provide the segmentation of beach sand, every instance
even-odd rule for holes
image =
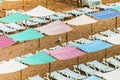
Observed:
[[[59,43],[60,46],[62,42],[66,42],[66,33],[58,35],[52,36],[45,35],[47,37],[40,39],[40,47],[38,47],[39,40],[26,41],[26,42],[21,43],[17,43],[11,46],[1,49],[0,50],[0,61],[4,60],[8,60],[16,57],[30,53],[34,53],[38,50],[44,49],[44,48],[48,49],[48,48],[56,46],[56,41],[60,36],[62,39],[61,43]],[[51,71],[54,71],[62,69],[67,68],[73,69],[73,65],[74,65],[87,62],[89,61],[96,60],[101,61],[104,57],[105,59],[105,54],[109,57],[119,54],[120,54],[120,46],[114,46],[110,48],[105,50],[100,51],[93,53],[88,53],[84,55],[79,57],[79,61],[77,63],[77,58],[75,58],[68,60],[60,61],[58,60],[52,63],[51,64]],[[113,19],[105,20],[96,22],[98,23],[92,24],[92,30],[93,32],[91,34],[91,24],[87,25],[79,26],[73,26],[69,25],[74,29],[72,31],[67,33],[68,39],[68,41],[78,39],[84,37],[84,38],[88,38],[89,36],[90,35],[101,32],[102,31],[109,30],[107,29],[113,30],[115,27],[116,22],[115,18],[111,18]],[[45,77],[47,72],[49,72],[49,64],[42,64],[44,65],[40,65],[30,66],[27,68],[21,71],[15,72],[13,73],[0,75],[0,80],[24,80],[29,77],[32,76],[39,74],[41,77]],[[47,6],[45,0],[40,0],[39,1],[39,3],[37,2],[38,0],[36,0],[32,3],[26,1],[24,4],[25,4],[24,10],[26,11],[31,9],[40,4],[41,5],[46,7],[55,11],[59,11],[61,12],[77,8],[73,3],[72,6],[71,6],[66,3],[58,2],[59,1],[55,2],[53,0],[49,0],[47,4]],[[18,5],[14,4],[16,7],[12,8],[13,6],[5,9],[7,10],[14,9],[18,10],[23,8],[23,6]],[[109,2],[110,3],[114,1],[112,0],[104,0],[103,3]],[[120,25],[119,20],[120,22],[120,17],[118,17],[118,22],[117,27],[119,27]],[[11,3],[10,3],[6,6],[13,5],[12,3]],[[7,3],[8,2],[4,3],[4,7],[1,8],[5,8],[5,4],[7,4]],[[0,8],[1,6],[2,4],[0,4]],[[15,66],[14,64],[13,67]],[[17,4],[19,4],[18,2]],[[21,3],[22,5],[22,2]],[[31,5],[32,4],[34,5]]]

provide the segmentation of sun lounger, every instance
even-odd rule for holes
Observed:
[[[60,46],[58,45],[49,49],[51,50],[55,50],[63,47]]]
[[[9,28],[3,24],[4,25],[0,25],[0,30],[3,31],[4,35],[5,34],[7,33],[7,34],[12,32],[16,32],[16,29]]]
[[[57,71],[62,74],[67,76],[68,77],[72,78],[76,80],[80,80],[84,78],[86,78],[86,76],[82,75],[79,73],[77,73],[73,71],[68,68],[65,69]]]
[[[97,75],[102,73],[100,72],[99,72],[93,69],[88,66],[87,66],[84,64],[80,64],[77,66],[78,65],[74,65],[74,69],[77,69],[82,71],[86,73],[86,76],[91,75]]]
[[[116,2],[115,5],[120,6],[120,2]]]
[[[54,21],[59,20],[63,20],[65,18],[62,16],[50,15],[49,18],[51,22]]]
[[[115,58],[120,61],[120,55],[115,55]]]
[[[2,64],[8,61],[4,60],[2,61],[0,61],[0,64]]]
[[[81,11],[86,14],[98,11],[96,9],[92,9],[85,7],[83,8],[81,8],[77,10]]]
[[[49,21],[50,20],[46,20],[41,18],[30,18],[29,20],[33,22],[38,23],[40,25],[43,23],[48,23]]]
[[[96,60],[89,62],[87,62],[87,65],[94,68],[95,69],[96,67],[99,71],[104,72],[108,72],[113,70],[115,69],[107,65],[101,63]]]
[[[54,78],[52,79],[61,80],[75,80],[64,76],[56,71],[55,71],[50,73],[50,77]],[[47,78],[49,78],[49,73],[45,74],[47,75]]]
[[[28,77],[28,80],[45,80],[43,78],[38,75],[32,77]]]
[[[30,56],[35,55],[31,53],[29,53],[25,55],[20,56],[24,58]]]
[[[66,43],[68,44],[66,45],[70,45],[73,46],[77,48],[81,45],[83,45],[72,41],[70,41]]]
[[[19,62],[24,58],[21,57],[17,57],[15,58],[12,59]]]
[[[99,34],[95,34],[92,36],[96,39],[101,40],[105,40],[107,37]]]
[[[22,21],[22,22],[24,25],[27,25],[29,28],[30,26],[38,25],[38,23],[35,22],[31,22],[31,21],[27,20],[27,22],[26,21]],[[27,23],[27,24],[26,24]]]
[[[93,41],[83,38],[79,38],[81,39],[73,40],[78,43],[85,44]]]
[[[118,34],[110,30],[105,30],[107,31],[100,32],[100,34],[110,37]]]
[[[71,18],[72,16],[73,15],[66,13],[62,13],[58,12],[55,14],[53,15],[60,16],[66,18]]]
[[[74,44],[76,42],[70,41],[66,42],[68,43],[62,43],[62,46],[65,46]]]
[[[35,54],[30,53],[28,54],[20,56],[22,57],[17,57],[13,59],[20,62],[23,58],[28,57],[33,55]]]
[[[21,30],[25,29],[25,27],[15,23],[9,23],[11,24],[7,24],[5,25],[14,29]]]
[[[115,69],[119,68],[120,66],[120,61],[119,61],[116,59],[112,57],[108,58],[102,60],[106,62],[107,62],[115,67]]]
[[[95,7],[100,5],[101,4],[101,0],[87,0],[88,2],[89,7],[91,8],[95,8]]]
[[[63,47],[67,46],[67,43],[62,43],[62,45]]]
[[[72,10],[67,12],[76,16],[76,17],[81,15],[84,14],[84,13],[77,10]]]
[[[114,28],[114,31],[118,33],[120,33],[120,27],[116,28]]]

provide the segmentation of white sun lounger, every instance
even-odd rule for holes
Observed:
[[[43,78],[38,75],[32,77],[28,77],[28,80],[45,80]]]
[[[108,72],[113,70],[115,69],[107,65],[101,63],[96,60],[93,61],[89,62],[87,62],[87,65],[91,67],[96,68],[100,71],[104,72]]]
[[[53,15],[60,16],[61,16],[65,18],[69,18],[73,16],[72,15],[67,13],[64,13],[58,12]]]
[[[74,69],[77,69],[82,71],[86,73],[86,76],[91,75],[97,75],[102,73],[100,72],[99,72],[93,69],[88,66],[87,66],[84,64],[79,64],[77,68],[77,65],[74,65]]]
[[[120,55],[115,55],[114,57],[118,60],[120,60]]]
[[[93,41],[83,38],[79,38],[81,39],[73,40],[78,43],[85,44]]]
[[[35,54],[29,53],[25,55],[20,56],[23,58],[34,55]]]
[[[81,15],[84,14],[84,13],[78,10],[71,10],[67,12],[70,14],[72,14],[76,16],[76,17]]]
[[[116,2],[115,5],[120,6],[120,2]]]
[[[23,58],[28,57],[33,55],[35,54],[29,53],[25,55],[22,55],[21,57],[17,57],[13,59],[20,62]]]
[[[118,34],[110,30],[105,30],[107,31],[100,32],[100,34],[110,37]]]
[[[56,46],[48,49],[52,50],[55,50],[63,47],[60,46],[58,45]]]
[[[91,8],[95,8],[95,7],[100,5],[101,4],[101,0],[87,0],[88,2],[89,7]]]
[[[49,18],[51,22],[57,20],[63,20],[65,18],[63,16],[51,15],[50,14]]]
[[[15,30],[17,29],[8,28],[7,26],[3,25],[1,25],[0,28],[1,32],[2,30],[4,34],[7,33],[7,34],[13,32],[17,31]]]
[[[86,78],[86,76],[82,75],[79,73],[77,73],[73,71],[68,68],[62,70],[58,70],[58,72],[62,74],[67,76],[68,77],[72,78],[76,80],[80,80],[84,78]]]
[[[50,77],[51,77],[57,80],[75,80],[64,76],[56,71],[55,71],[50,73]],[[49,73],[45,74],[47,75],[47,78],[49,78]]]
[[[92,9],[85,7],[83,8],[77,9],[87,14],[88,13],[96,12],[97,10],[96,9]]]
[[[108,58],[102,60],[106,62],[107,62],[115,67],[115,69],[119,68],[120,66],[120,61],[119,61],[116,59],[112,57]]]
[[[76,42],[70,41],[66,42],[68,43],[62,43],[62,46],[65,46],[74,44]]]
[[[9,23],[11,24],[6,24],[7,26],[13,28],[14,29],[21,30],[25,29],[25,27],[15,23]]]
[[[41,18],[30,18],[29,20],[33,22],[35,22],[39,24],[40,25],[43,23],[48,23],[49,21],[50,20],[46,20]]]
[[[28,26],[30,27],[31,26],[38,25],[38,23],[29,21],[30,20],[27,20],[27,25],[26,22],[26,21],[22,21],[23,24]]]
[[[114,28],[114,31],[118,33],[120,33],[120,27],[116,28]]]
[[[8,61],[4,60],[2,61],[0,61],[0,64],[2,64]]]
[[[101,40],[105,40],[107,37],[99,34],[95,34],[92,36],[96,39]]]

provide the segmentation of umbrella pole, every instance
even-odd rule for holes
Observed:
[[[49,63],[49,78],[50,80],[51,72],[51,63]]]
[[[105,57],[104,55],[105,59],[106,61],[107,55],[107,49],[105,49]]]
[[[115,19],[115,29],[117,29],[117,16]]]
[[[83,6],[82,1],[83,0],[79,0],[80,2],[80,7],[82,7]]]
[[[48,3],[47,0],[46,1],[46,7],[48,7]]]
[[[90,35],[91,39],[93,39],[93,35],[92,37],[93,33],[93,29],[92,28],[93,24],[92,23],[90,27],[91,29],[91,37]]]
[[[66,31],[66,45],[68,41],[68,33]]]
[[[20,80],[22,80],[22,70],[20,70]]]
[[[25,7],[25,4],[24,0],[23,1],[23,11]]]
[[[79,0],[77,0],[77,7],[79,7]]]
[[[77,57],[77,68],[79,64],[79,57]]]
[[[93,33],[92,25],[93,26],[91,23],[91,36]]]
[[[70,8],[72,4],[72,0],[69,0],[68,4],[70,5]]]
[[[39,38],[38,40],[38,48],[40,48],[40,42],[41,42]]]
[[[27,20],[25,20],[25,26],[27,30]]]

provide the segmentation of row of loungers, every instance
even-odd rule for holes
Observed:
[[[0,29],[4,34],[8,33],[6,34],[10,33],[13,33],[20,30],[24,30],[26,25],[27,25],[27,27],[35,26],[39,27],[37,26],[41,26],[41,24],[45,24],[56,20],[64,20],[66,18],[71,18],[73,15],[78,16],[83,14],[92,13],[90,12],[95,12],[95,10],[90,9],[86,7],[84,8],[79,8],[78,10],[74,10],[66,11],[66,13],[57,12],[54,14],[49,16],[38,18],[31,18],[26,21],[24,20],[16,24],[16,23],[5,24],[5,25],[1,23],[3,25],[0,25]]]
[[[57,20],[63,20],[67,18],[71,18],[73,15],[78,16],[83,14],[92,13],[90,12],[94,12],[97,10],[90,9],[86,7],[84,8],[80,8],[76,10],[65,11],[65,13],[57,12],[54,14],[49,16],[45,16],[40,18],[30,18],[30,19],[26,21],[22,21],[22,25],[23,23],[25,27],[26,24],[26,22],[28,27],[36,25],[39,26],[41,26],[41,24],[47,23]]]
[[[78,45],[78,47],[83,44],[89,43],[95,40],[101,40],[105,41],[107,38],[112,36],[119,35],[120,30],[117,30],[120,28],[118,28],[114,31],[108,30],[101,32],[98,34],[99,33],[92,35],[91,36],[90,34],[89,39],[84,38],[80,38],[73,41],[69,41],[65,43],[62,43],[62,46],[71,45],[76,47],[76,49]],[[77,43],[77,44],[76,45],[76,43]]]
[[[86,80],[84,79],[90,76],[90,75],[94,75],[99,76],[103,73],[109,72],[114,70],[115,69],[105,64],[109,64],[107,63],[109,62],[105,63],[104,64],[104,60],[103,63],[97,62],[99,61],[95,60],[93,61],[85,63],[88,65],[82,64],[77,65],[79,66],[75,65],[74,66],[74,70],[68,69],[70,68],[65,68],[65,69],[52,72],[50,74],[51,79],[49,79],[49,73],[45,74],[48,76],[43,78],[45,79],[41,78],[39,75],[38,75],[31,77],[28,78],[28,80],[37,80],[35,79],[40,80],[44,80],[44,79],[50,80],[54,79],[59,80],[63,79],[61,80]],[[80,73],[81,71],[85,72],[86,75],[84,75]],[[118,62],[119,64],[120,62],[120,61]],[[119,54],[118,56],[120,56]],[[109,59],[108,57],[107,59]]]
[[[86,7],[84,8],[80,8],[76,10],[65,11],[67,12],[65,13],[68,13],[76,16],[76,17],[81,15],[84,14],[92,13],[97,11],[99,11],[95,9],[91,9]]]
[[[117,33],[118,35],[120,31],[118,27],[117,29],[114,30],[116,31],[107,30],[93,35],[89,37],[91,40],[97,39],[100,40],[105,40],[105,38],[117,35]]]
[[[60,79],[65,80],[85,80],[85,78],[91,76],[89,75],[94,75],[99,76],[103,73],[109,72],[114,70],[115,69],[107,64],[112,64],[110,63],[114,64],[115,63],[120,64],[120,60],[119,62],[120,58],[120,55],[116,55],[116,57],[115,55],[113,59],[113,57],[107,58],[106,57],[106,62],[104,62],[104,59],[102,63],[97,61],[98,60],[90,61],[92,62],[87,62],[86,65],[84,64],[83,63],[78,65],[79,66],[75,65],[74,66],[74,70],[72,71],[71,69],[67,68],[65,68],[65,69],[52,72],[50,74],[51,77],[57,80],[62,80]],[[38,80],[43,80],[45,80],[43,78],[41,79],[41,78],[39,75],[40,79],[39,79],[37,74],[36,76],[28,78],[28,80],[34,80],[38,78]],[[79,72],[81,71],[85,72],[86,75],[83,75]],[[49,73],[47,73],[47,77],[44,78],[49,80]]]
[[[14,23],[6,24],[2,24],[1,22],[0,26],[0,30],[5,34],[12,33],[20,30],[24,30],[26,28],[21,24]]]
[[[52,79],[61,80],[61,79],[64,80],[83,80],[87,77],[91,75],[94,75],[99,76],[103,73],[109,72],[114,70],[115,69],[119,68],[120,66],[120,60],[119,62],[120,58],[120,55],[119,55],[112,57],[104,59],[103,59],[102,63],[97,61],[97,60],[92,61],[90,62],[86,62],[86,64],[82,64],[84,63],[78,65],[74,65],[74,70],[72,70],[68,68],[66,68],[62,70],[55,71],[50,73],[50,75]],[[20,61],[23,57],[27,57],[35,54],[30,53],[29,54],[21,56],[22,57],[13,58],[17,61]],[[50,50],[54,50],[60,48],[61,48],[63,47],[58,45],[56,46],[48,49]],[[92,40],[88,40],[84,38],[82,38],[81,41],[83,40],[84,42],[85,40],[87,41],[82,43],[86,43]],[[31,78],[37,78],[35,77],[38,76],[37,77],[40,75],[35,75],[37,76],[32,77],[28,78],[28,80],[36,80]],[[49,73],[45,74],[48,76],[46,77],[45,78],[49,80],[48,77],[49,79]],[[85,73],[85,75],[81,74],[81,71]],[[41,78],[40,80],[42,80]]]

